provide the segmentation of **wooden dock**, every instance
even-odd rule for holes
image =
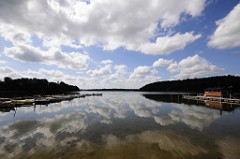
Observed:
[[[89,96],[102,96],[102,93],[94,93],[90,94],[71,94],[65,95],[67,94],[59,95],[52,95],[41,97],[43,96],[32,97],[28,99],[20,97],[14,98],[1,98],[0,96],[0,108],[18,107],[24,106],[39,105],[47,105],[53,103],[59,103],[63,101],[70,101],[76,98],[83,98]]]
[[[183,99],[195,100],[204,101],[211,101],[223,103],[230,104],[235,104],[240,105],[240,99],[230,98],[217,97],[201,96],[197,96],[183,95]]]

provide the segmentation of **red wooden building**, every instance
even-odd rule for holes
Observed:
[[[228,91],[226,89],[222,88],[207,88],[206,90],[205,88],[204,95],[204,96],[209,97],[227,97],[228,95]]]

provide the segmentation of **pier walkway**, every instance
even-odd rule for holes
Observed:
[[[235,104],[240,105],[240,99],[230,98],[217,97],[201,96],[195,96],[187,95],[183,95],[183,99],[195,100],[206,101],[214,101],[222,103],[231,104]]]

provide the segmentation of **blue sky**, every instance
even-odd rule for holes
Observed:
[[[64,81],[78,86],[83,89],[90,88],[138,88],[148,83],[157,81],[205,77],[229,74],[239,76],[240,61],[240,0],[166,0],[124,0],[120,1],[108,0],[92,0],[88,1],[80,0],[48,0],[44,1],[38,0],[19,1],[15,0],[0,0],[0,80],[6,77],[19,78],[23,77],[34,78],[45,78],[51,81]]]

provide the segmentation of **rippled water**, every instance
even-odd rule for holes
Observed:
[[[186,158],[218,158],[235,159],[240,158],[240,109],[235,106],[220,106],[217,103],[207,104],[197,102],[183,101],[177,96],[165,96],[153,94],[130,92],[103,92],[103,96],[94,96],[76,99],[53,104],[18,108],[14,110],[0,110],[0,158],[32,158],[36,159],[41,158],[72,158],[97,159],[101,158],[108,159],[152,159],[165,158],[169,159]]]

